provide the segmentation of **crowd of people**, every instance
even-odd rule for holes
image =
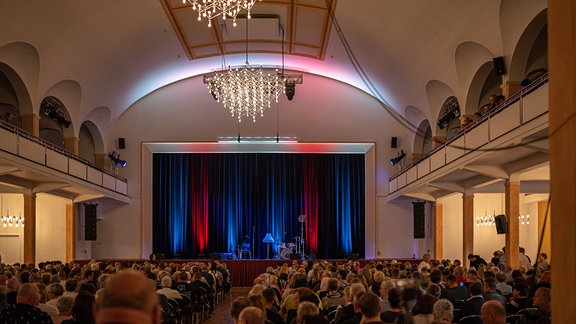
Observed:
[[[469,267],[464,267],[460,260],[434,260],[426,253],[420,263],[376,260],[367,261],[362,267],[358,261],[339,263],[320,260],[281,262],[275,267],[270,267],[254,280],[254,284],[247,296],[238,297],[232,302],[231,313],[235,323],[258,324],[268,323],[279,324],[327,323],[332,324],[385,323],[550,323],[550,265],[546,260],[546,254],[541,254],[534,265],[521,264],[518,270],[500,263],[505,255],[499,250],[489,262],[474,254],[468,255]]]
[[[131,263],[111,262],[98,262],[93,260],[83,265],[58,262],[44,262],[37,264],[0,264],[0,323],[61,323],[65,324],[116,323],[153,323],[186,321],[191,322],[197,315],[200,321],[209,317],[224,294],[231,289],[230,275],[226,265],[216,260],[209,262],[172,263],[158,262],[135,262]]]

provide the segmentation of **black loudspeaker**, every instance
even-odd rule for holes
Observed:
[[[507,225],[506,216],[504,215],[498,215],[494,217],[495,224],[496,226],[497,234],[506,234],[507,232]]]
[[[125,149],[126,147],[126,145],[125,138],[118,138],[118,148],[121,149]]]
[[[398,138],[396,137],[391,137],[391,148],[397,148],[398,144]]]
[[[493,59],[493,65],[494,73],[496,76],[500,76],[506,74],[505,62],[503,57],[496,57],[494,58]]]
[[[211,253],[209,257],[211,261],[212,260],[222,260],[223,258],[222,253]]]
[[[345,258],[349,260],[359,260],[359,253],[349,253],[345,255]]]
[[[299,253],[290,253],[290,260],[301,260],[302,258],[301,254]]]
[[[93,241],[97,240],[97,204],[84,204],[85,210],[84,209],[85,223],[85,240],[89,241]]]
[[[413,202],[413,207],[414,229],[414,238],[417,239],[421,239],[425,238],[425,202]]]

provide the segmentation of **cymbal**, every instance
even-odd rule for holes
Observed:
[[[302,222],[306,221],[307,216],[305,215],[299,215],[298,218],[298,222]]]

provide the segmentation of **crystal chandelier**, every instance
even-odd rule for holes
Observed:
[[[285,77],[277,71],[273,73],[266,72],[262,67],[254,68],[247,64],[239,68],[229,68],[204,76],[204,81],[213,97],[219,102],[223,104],[225,108],[229,108],[230,112],[233,117],[237,117],[239,122],[241,122],[242,117],[251,117],[255,123],[257,116],[263,117],[264,109],[270,108],[272,101],[278,102],[278,97],[280,93],[284,92],[285,86]]]
[[[192,5],[192,9],[198,12],[198,20],[201,21],[203,17],[208,19],[208,27],[211,27],[211,20],[216,17],[222,15],[223,20],[228,17],[233,19],[233,25],[236,26],[236,17],[242,10],[246,10],[248,20],[250,17],[250,11],[256,0],[182,0],[183,4],[189,3]]]
[[[295,84],[302,84],[302,75],[294,75],[284,74],[284,67],[280,73],[277,68],[273,73],[267,71],[261,66],[257,68],[250,66],[248,58],[248,24],[246,21],[246,60],[243,66],[235,68],[229,66],[218,71],[203,76],[203,80],[214,99],[223,104],[225,108],[229,109],[232,116],[238,118],[238,122],[241,122],[242,117],[251,117],[255,123],[257,116],[263,117],[263,113],[266,108],[270,108],[272,101],[278,102],[279,93],[286,93],[289,100],[292,100],[295,92]],[[284,54],[284,36],[282,36],[282,57]]]

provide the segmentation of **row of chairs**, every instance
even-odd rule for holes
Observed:
[[[213,314],[215,306],[224,299],[225,293],[223,289],[218,288],[214,294],[200,293],[193,296],[190,294],[180,292],[182,299],[178,300],[172,300],[163,295],[160,295],[160,303],[162,311],[162,322],[168,324],[191,324],[202,323],[208,319]]]

